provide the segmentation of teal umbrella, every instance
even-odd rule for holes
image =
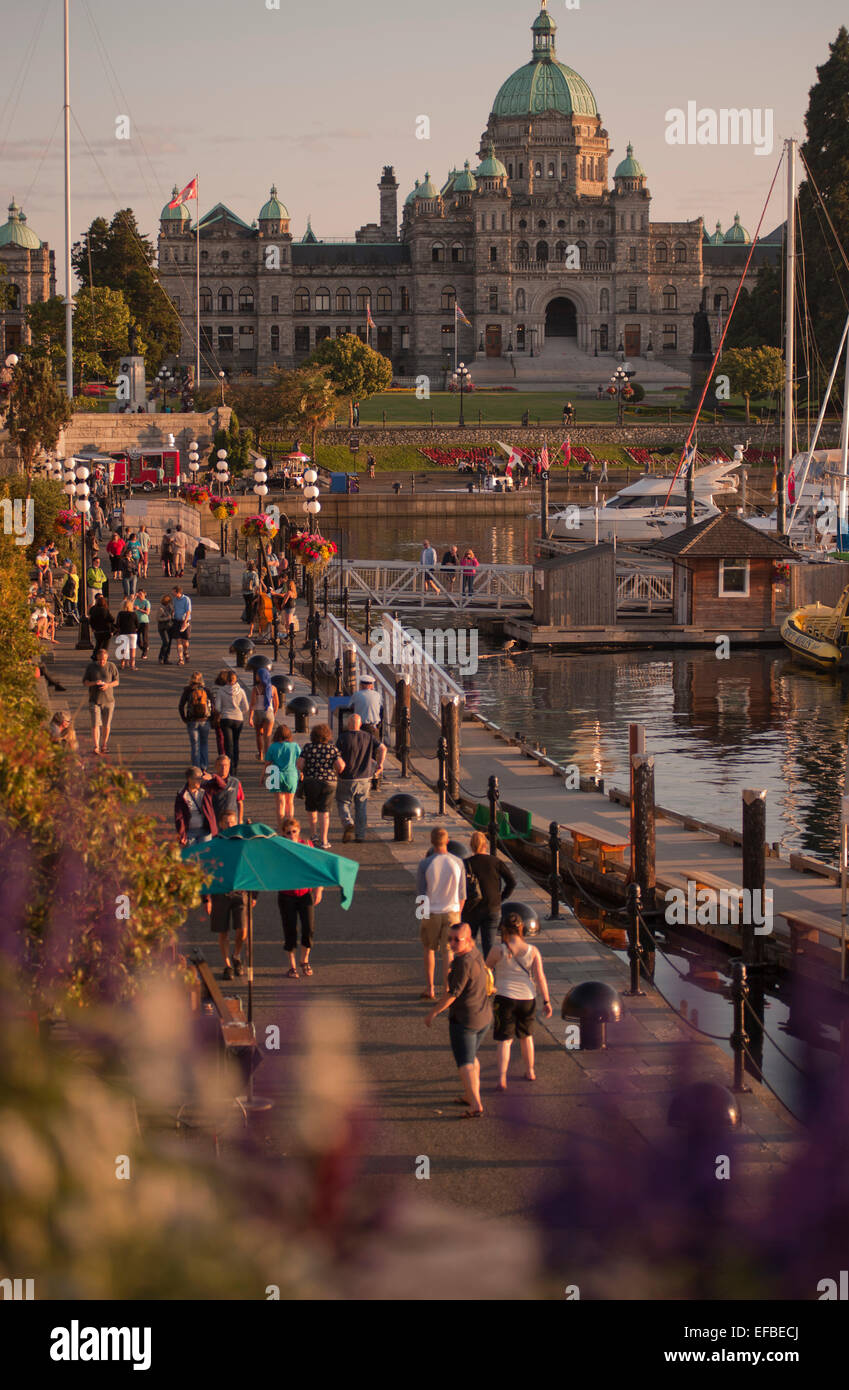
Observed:
[[[340,886],[342,893],[342,908],[349,909],[359,866],[357,862],[280,836],[266,824],[247,822],[221,831],[217,836],[183,847],[181,854],[186,861],[198,863],[206,872],[205,889],[211,894],[236,891],[258,892]],[[253,1023],[253,922],[251,898],[248,896],[248,1022]]]

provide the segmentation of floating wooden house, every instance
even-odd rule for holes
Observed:
[[[762,630],[777,626],[775,615],[777,580],[781,578],[776,564],[796,559],[796,552],[774,536],[752,526],[732,513],[722,513],[660,540],[651,548],[654,554],[671,560],[673,564],[673,625],[725,631]]]
[[[567,554],[559,554],[534,564],[533,627],[541,629],[604,627],[616,622],[616,560],[614,548],[609,544],[584,546]]]

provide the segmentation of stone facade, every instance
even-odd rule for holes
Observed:
[[[555,338],[582,355],[658,359],[686,371],[693,340],[693,315],[704,305],[716,335],[746,260],[748,237],[737,219],[728,233],[707,237],[702,216],[681,223],[653,223],[646,176],[630,148],[609,179],[610,141],[587,83],[555,58],[555,24],[544,4],[533,26],[532,60],[512,75],[499,91],[480,142],[478,166],[452,170],[440,188],[426,175],[405,201],[399,226],[395,170],[387,165],[378,184],[380,220],[360,228],[352,241],[319,241],[310,227],[302,241],[292,241],[289,214],[275,190],[251,226],[220,203],[194,228],[185,209],[164,208],[158,247],[162,282],[179,304],[185,328],[180,362],[194,361],[196,244],[200,245],[200,321],[203,376],[253,374],[266,379],[274,366],[298,366],[325,337],[356,333],[390,358],[397,376],[440,374],[458,360],[501,359],[512,379],[509,357],[525,365]],[[751,272],[780,253],[780,230],[756,246]]]
[[[0,227],[0,261],[7,272],[0,280],[0,287],[11,292],[9,308],[0,308],[0,353],[3,359],[29,343],[30,337],[26,322],[26,309],[31,304],[45,300],[56,294],[54,252],[27,226],[26,217],[13,198],[9,206],[7,223]]]

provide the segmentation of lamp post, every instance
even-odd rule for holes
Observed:
[[[221,397],[221,405],[224,406],[224,389],[226,374],[224,370],[220,370],[218,374],[220,383]]]
[[[465,364],[461,362],[456,370],[452,375],[452,382],[455,387],[459,389],[460,400],[459,419],[459,427],[465,427],[464,412],[464,394],[468,390],[471,383],[471,374]]]
[[[80,650],[90,647],[91,643],[88,618],[87,564],[86,559],[86,528],[90,523],[90,490],[88,485],[89,469],[84,463],[77,463],[75,467],[73,459],[65,472],[65,490],[81,520],[80,534],[81,538],[80,558],[81,562],[80,591],[81,596],[79,633],[76,648]]]
[[[623,423],[624,401],[624,394],[626,390],[630,393],[629,376],[623,365],[619,365],[610,378],[609,393],[615,396],[617,401],[617,422],[620,427]]]
[[[267,460],[263,457],[258,457],[255,463],[253,492],[258,497],[260,509],[264,510],[265,502],[264,500],[268,493],[267,478]],[[279,635],[278,612],[272,597],[272,628],[274,661],[277,661],[279,654]],[[258,550],[260,565],[265,564],[265,575],[267,587],[271,590],[271,575],[269,563],[262,536],[258,540]]]
[[[230,481],[230,475],[227,460],[227,451],[222,448],[217,451],[215,467],[215,481],[218,485],[218,492],[220,500],[224,498]],[[225,520],[220,520],[220,549],[222,554],[226,553],[226,537]]]

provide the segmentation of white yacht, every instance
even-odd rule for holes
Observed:
[[[599,508],[570,506],[551,516],[551,535],[559,539],[586,542],[607,542],[615,540],[624,544],[646,544],[684,528],[687,523],[685,479],[679,476],[667,504],[671,478],[647,473],[610,498]],[[738,481],[728,475],[739,466],[739,460],[714,463],[696,471],[693,482],[694,519],[697,523],[719,513],[714,501],[714,495],[737,492]]]

